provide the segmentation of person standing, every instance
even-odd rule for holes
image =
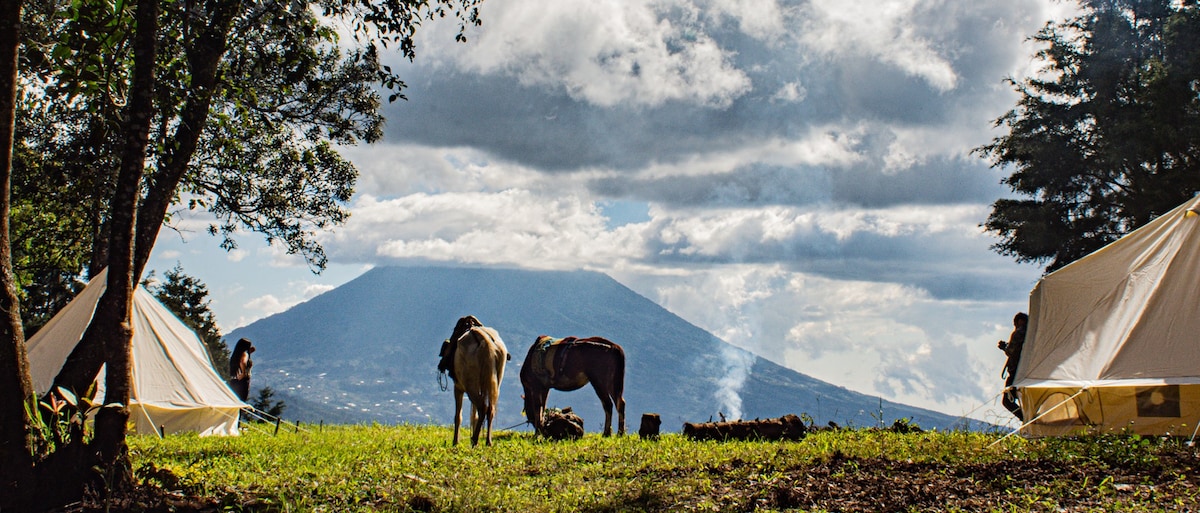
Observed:
[[[1019,311],[1014,317],[1013,321],[1014,329],[1008,341],[999,341],[998,348],[1005,352],[1007,359],[1002,374],[1005,378],[1005,388],[1003,394],[1002,404],[1020,421],[1024,421],[1023,412],[1018,402],[1016,392],[1013,385],[1023,345],[1026,335],[1026,330],[1028,322],[1028,314]]]
[[[243,401],[248,400],[251,372],[251,368],[253,364],[250,355],[256,350],[251,341],[245,338],[241,338],[236,344],[229,363],[230,387],[239,398]]]

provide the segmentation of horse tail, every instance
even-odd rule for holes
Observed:
[[[625,372],[625,366],[626,360],[625,353],[619,345],[613,344],[615,364],[616,363],[613,375],[613,400],[616,401],[623,398],[623,392]]]
[[[505,345],[497,332],[489,328],[476,328],[486,341],[486,349],[491,365],[486,370],[481,378],[485,385],[484,396],[487,419],[495,418],[499,391],[503,377],[503,372],[506,362],[507,350]]]
[[[506,346],[498,333],[493,331],[492,350],[494,355],[493,370],[493,375],[495,387],[489,391],[492,395],[489,398],[489,419],[495,418],[499,396],[499,392],[503,379],[505,366],[509,356]]]
[[[614,372],[613,395],[612,401],[617,410],[618,416],[618,434],[623,435],[626,431],[626,418],[625,414],[626,404],[623,395],[625,371],[625,354],[622,348],[618,345],[614,344],[616,348],[616,368]]]

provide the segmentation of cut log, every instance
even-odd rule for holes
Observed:
[[[644,413],[641,418],[641,423],[639,431],[639,436],[643,439],[658,439],[660,434],[661,419],[658,413]]]
[[[683,436],[696,440],[751,440],[755,439],[770,440],[799,440],[806,436],[808,428],[798,416],[790,414],[777,418],[748,421],[740,421],[697,423],[683,423]]]

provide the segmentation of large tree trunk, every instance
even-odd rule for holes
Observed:
[[[171,202],[194,154],[208,118],[213,96],[219,89],[217,71],[228,46],[227,40],[234,19],[244,5],[238,0],[221,0],[206,3],[208,25],[199,27],[193,40],[185,42],[191,78],[188,98],[165,156],[161,159],[158,169],[151,178],[147,195],[138,211],[134,265],[134,276],[141,277]]]
[[[192,76],[190,94],[175,132],[155,174],[151,176],[146,197],[137,208],[137,224],[134,230],[133,277],[134,284],[142,275],[171,203],[196,149],[208,118],[212,100],[218,88],[217,70],[228,47],[229,30],[242,5],[237,1],[209,1],[208,25],[199,26],[192,41],[187,41],[187,60]],[[103,364],[104,349],[101,344],[81,343],[71,352],[55,380],[55,384],[80,393],[88,389]],[[112,257],[113,241],[109,240],[107,245],[98,245],[96,255],[106,262]],[[102,265],[92,267],[92,271],[98,272]],[[112,237],[114,231],[108,230],[108,236]]]
[[[29,413],[36,404],[31,400],[33,393],[12,267],[9,220],[17,73],[21,28],[21,0],[0,0],[0,313],[0,375],[0,463],[0,507],[0,511],[15,510],[20,503],[19,492],[29,489],[27,480],[32,476],[34,441],[30,428],[31,420]]]
[[[158,0],[138,0],[136,10],[136,30],[133,43],[134,62],[119,176],[112,202],[109,260],[106,291],[101,297],[91,324],[85,333],[84,343],[92,339],[104,348],[106,366],[104,407],[96,416],[93,446],[100,458],[106,484],[112,487],[112,491],[124,489],[133,482],[125,436],[129,413],[128,405],[132,388],[132,332],[130,321],[135,278],[133,274],[134,233],[140,187],[144,171],[148,136],[153,114],[153,98],[157,45]]]
[[[137,208],[136,225],[134,236],[135,246],[132,272],[133,282],[137,282],[142,275],[171,202],[195,152],[209,114],[212,98],[219,87],[217,73],[220,62],[227,50],[227,40],[233,21],[244,4],[235,0],[212,2],[213,8],[207,14],[208,25],[197,28],[195,40],[185,42],[192,77],[190,93],[179,123],[156,173],[152,176],[146,197]],[[105,351],[101,344],[92,342],[85,338],[70,354],[55,380],[55,384],[80,393],[88,389],[103,364]],[[114,245],[111,239],[105,244],[99,244],[97,253],[107,263]],[[98,272],[100,268],[93,267],[93,272]]]

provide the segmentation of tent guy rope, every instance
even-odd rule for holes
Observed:
[[[1026,422],[991,444],[989,444],[988,448],[992,447],[1011,436],[1019,432],[1024,428],[1039,420],[1069,402],[1073,400],[1085,392],[1089,390],[1090,387],[1082,387],[1078,392],[1058,403],[1054,406],[1041,414]]]

